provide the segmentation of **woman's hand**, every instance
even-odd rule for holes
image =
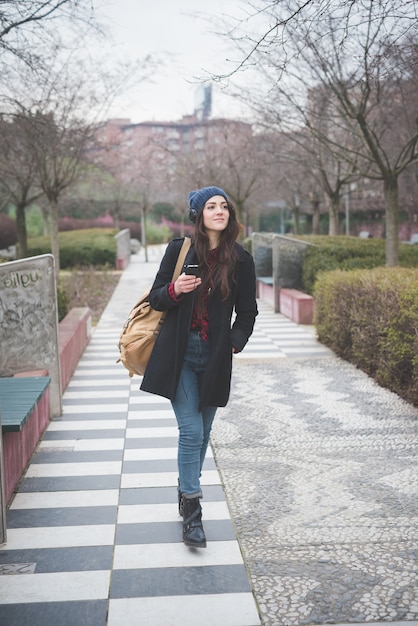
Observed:
[[[183,293],[188,293],[192,291],[198,287],[202,283],[201,278],[193,275],[189,275],[182,273],[177,279],[174,284],[174,288],[176,297],[178,297]]]

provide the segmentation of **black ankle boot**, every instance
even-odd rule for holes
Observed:
[[[198,497],[190,499],[183,496],[182,498],[183,510],[183,541],[187,547],[206,548],[206,539],[202,524],[202,509],[200,504],[200,500]]]
[[[181,493],[180,486],[180,482],[178,479],[178,489],[177,487],[178,495],[178,506],[179,514],[182,518],[184,516],[183,509],[183,494]]]

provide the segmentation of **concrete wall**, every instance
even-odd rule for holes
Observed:
[[[264,288],[269,295],[268,302],[273,304],[275,312],[280,312],[280,290],[284,288],[302,290],[302,271],[303,259],[307,249],[313,244],[275,233],[254,233],[252,237],[253,253],[257,277],[272,277],[272,291],[271,296],[269,288]],[[258,297],[262,295],[260,291],[261,287],[258,282]]]
[[[269,277],[273,276],[273,253],[272,249],[273,237],[273,233],[254,233],[252,236],[252,251],[255,265],[256,277]]]
[[[288,288],[302,290],[302,269],[303,259],[307,249],[312,244],[282,235],[274,234],[272,241],[272,253],[273,281],[276,288]]]
[[[60,362],[61,386],[62,391],[65,391],[84,351],[90,340],[91,334],[91,310],[87,307],[81,308],[73,308],[69,312],[59,324],[59,340]]]
[[[131,237],[129,229],[125,229],[120,231],[115,235],[117,246],[116,265],[116,269],[121,270],[125,269],[128,265],[130,261],[131,249],[130,245],[130,241]]]
[[[51,416],[56,417],[62,414],[58,333],[58,317],[54,259],[52,255],[47,254],[6,263],[0,265],[0,376],[8,376],[21,372],[26,372],[31,370],[46,369],[51,377],[50,398]]]

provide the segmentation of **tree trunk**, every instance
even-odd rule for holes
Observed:
[[[249,216],[247,211],[243,208],[241,213],[242,215],[243,222],[244,228],[244,237],[248,237],[249,235]]]
[[[180,236],[183,237],[185,236],[185,223],[186,218],[188,215],[182,207],[180,209],[180,221],[181,227]]]
[[[120,230],[121,212],[121,208],[118,200],[115,202],[113,219],[114,221],[114,228],[118,231]]]
[[[399,211],[398,188],[398,182],[397,177],[387,177],[384,181],[385,211],[386,243],[386,266],[397,266],[399,261],[399,238],[398,229]]]
[[[320,223],[319,216],[320,218],[319,206],[320,204],[318,199],[314,199],[312,202],[312,209],[313,213],[312,222],[312,234],[317,235],[321,234],[320,233]]]
[[[328,204],[329,222],[329,236],[335,236],[339,234],[339,199],[332,197],[327,200]]]
[[[148,262],[147,238],[146,233],[146,226],[145,211],[144,207],[141,207],[141,243],[144,249],[145,255],[145,261]]]
[[[246,235],[246,219],[243,208],[239,202],[234,202],[234,206],[236,211],[236,215],[237,221],[243,226],[243,230],[244,238]]]
[[[43,202],[41,207],[43,222],[43,235],[45,236],[49,234],[50,234],[50,213],[46,204],[46,203]]]
[[[294,230],[294,234],[300,234],[300,211],[299,206],[295,206],[293,209],[293,214]]]
[[[28,257],[27,236],[26,222],[25,215],[25,206],[17,204],[16,209],[16,217],[17,239],[17,258],[22,259]]]
[[[51,251],[54,258],[55,264],[56,281],[57,286],[59,281],[60,263],[59,253],[58,226],[58,203],[56,199],[50,201],[50,231]]]

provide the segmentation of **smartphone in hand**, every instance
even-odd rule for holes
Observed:
[[[199,276],[199,265],[195,264],[189,264],[185,266],[185,270],[184,270],[186,275],[193,275],[197,277]]]

